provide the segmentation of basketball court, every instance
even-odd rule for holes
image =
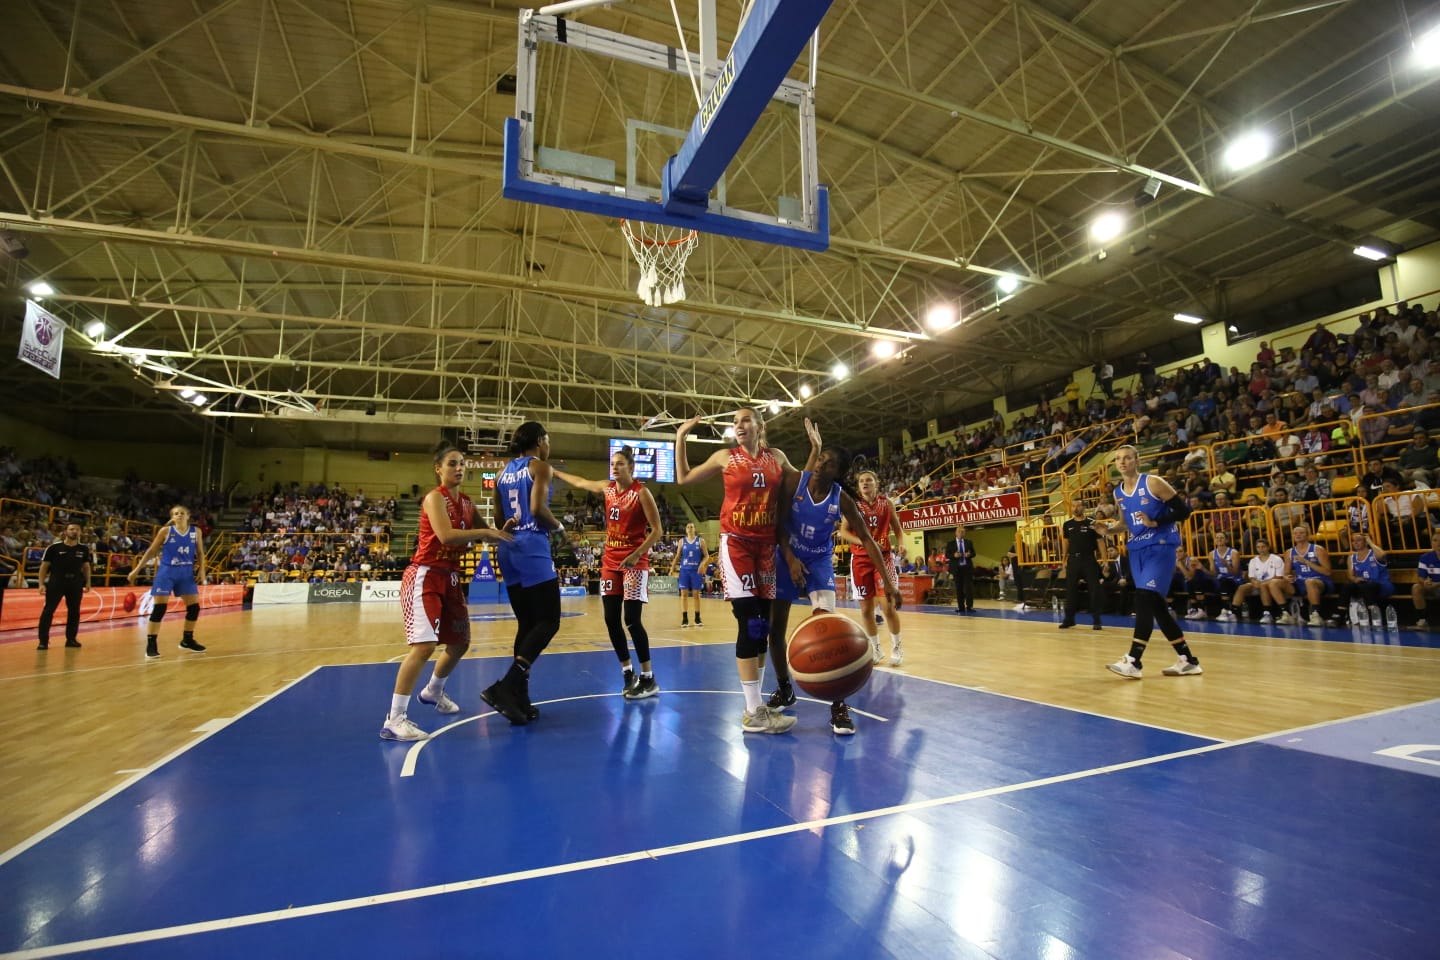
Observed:
[[[509,626],[502,607],[472,607],[477,644],[448,685],[463,712],[448,723],[417,703],[411,714],[433,737],[410,745],[377,738],[401,645],[395,604],[216,611],[201,622],[209,654],[182,659],[162,632],[162,661],[143,662],[139,623],[88,632],[66,662],[12,635],[0,650],[4,690],[18,717],[56,717],[53,726],[6,740],[4,766],[32,774],[13,794],[0,880],[13,894],[0,909],[0,950],[18,956],[407,955],[439,949],[461,955],[622,956],[660,944],[678,956],[727,957],[758,949],[832,957],[1127,957],[1424,956],[1440,929],[1432,911],[1440,787],[1440,655],[1427,635],[1291,630],[1245,625],[1190,625],[1204,677],[1164,679],[1153,662],[1140,683],[1110,677],[1102,666],[1129,634],[1117,617],[1102,631],[1056,631],[1053,616],[991,609],[966,618],[933,608],[905,613],[906,664],[880,670],[852,701],[859,733],[833,736],[826,704],[801,699],[796,730],[783,736],[744,735],[725,606],[707,600],[703,630],[677,630],[678,602],[664,597],[648,608],[660,697],[626,703],[595,599],[568,600],[561,632],[536,669],[532,690],[543,716],[521,729],[484,710],[477,693],[502,670]]]

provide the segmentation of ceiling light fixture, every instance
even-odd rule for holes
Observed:
[[[103,337],[106,329],[104,323],[99,320],[93,320],[84,327],[84,333],[92,339],[97,340]]]
[[[1353,254],[1360,257],[1374,261],[1380,261],[1389,259],[1388,253],[1373,246],[1367,245],[1359,245],[1352,250]]]
[[[1257,130],[1242,134],[1230,143],[1225,149],[1222,155],[1223,162],[1228,169],[1236,171],[1252,166],[1264,160],[1270,155],[1272,144],[1269,135],[1262,131]]]
[[[1020,281],[1018,277],[1012,274],[1001,274],[997,279],[996,284],[1002,294],[1010,294],[1016,291],[1020,285]]]
[[[1440,67],[1440,26],[1436,26],[1417,37],[1413,45],[1413,62],[1415,66],[1424,69],[1429,69]]]
[[[1175,313],[1173,318],[1177,321],[1189,324],[1197,325],[1204,322],[1203,318],[1198,316],[1182,313]]]
[[[842,380],[848,377],[850,371],[847,365],[842,362],[838,362],[831,368],[831,373],[834,378],[838,380]]]
[[[39,298],[53,295],[55,292],[54,288],[47,282],[43,281],[35,281],[28,286],[28,290],[34,297]]]
[[[1097,216],[1092,222],[1089,229],[1090,235],[1096,242],[1103,243],[1111,241],[1120,235],[1125,225],[1125,218],[1118,211],[1108,211]]]
[[[926,314],[926,324],[933,331],[942,331],[955,325],[959,320],[957,308],[950,304],[942,303],[931,306]]]
[[[813,390],[809,384],[802,384],[799,388],[799,394],[802,399],[808,399],[812,396]]]
[[[872,355],[877,359],[883,361],[892,358],[895,354],[898,346],[893,341],[883,340],[877,340],[872,344],[871,351]]]

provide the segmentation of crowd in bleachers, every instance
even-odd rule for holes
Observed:
[[[96,558],[96,582],[112,581],[128,573],[133,556],[145,550],[156,526],[167,521],[171,506],[181,502],[191,509],[195,525],[208,534],[222,498],[142,480],[132,471],[119,482],[96,481],[81,476],[73,459],[50,456],[22,459],[12,447],[0,447],[0,554],[17,560],[23,576],[34,576],[46,546],[62,534],[64,526],[73,521],[82,525],[82,538]]]

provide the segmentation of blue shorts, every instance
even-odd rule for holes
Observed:
[[[198,595],[199,591],[193,573],[193,568],[188,566],[179,568],[161,568],[156,575],[150,593],[155,598],[167,598],[172,595],[187,596]]]
[[[703,581],[698,567],[683,567],[679,569],[678,584],[678,589],[684,591],[700,591],[704,589]]]
[[[788,566],[780,555],[777,547],[776,566],[776,592],[775,599],[793,601],[808,598],[810,593],[817,591],[836,591],[833,554],[817,558],[799,558],[806,568],[806,579],[801,590],[792,581]]]
[[[1305,577],[1296,576],[1295,585],[1297,592],[1307,589],[1304,584],[1311,580],[1318,581],[1323,584],[1323,592],[1327,593],[1331,593],[1335,592],[1335,586],[1333,580],[1329,577],[1320,575]]]
[[[503,580],[507,586],[530,587],[559,578],[551,553],[548,536],[542,533],[522,532],[513,541],[500,544],[496,552],[499,566]]]
[[[1132,581],[1136,589],[1149,591],[1163,597],[1167,593],[1176,574],[1175,565],[1178,546],[1173,544],[1149,544],[1140,546],[1131,546],[1129,552]]]

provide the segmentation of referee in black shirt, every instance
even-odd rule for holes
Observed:
[[[45,595],[45,604],[38,623],[38,650],[47,650],[52,617],[61,600],[65,600],[67,606],[66,629],[66,648],[79,648],[78,633],[83,593],[90,588],[92,561],[89,548],[80,543],[81,527],[76,523],[70,523],[65,526],[62,539],[51,543],[43,554],[38,576],[39,588]]]
[[[1061,528],[1066,548],[1066,586],[1064,616],[1059,628],[1064,629],[1074,626],[1079,597],[1079,583],[1082,578],[1087,582],[1089,593],[1089,607],[1093,620],[1093,629],[1102,629],[1101,615],[1104,605],[1104,594],[1098,553],[1101,535],[1094,527],[1092,520],[1086,518],[1083,503],[1075,502],[1072,506],[1072,515]]]

